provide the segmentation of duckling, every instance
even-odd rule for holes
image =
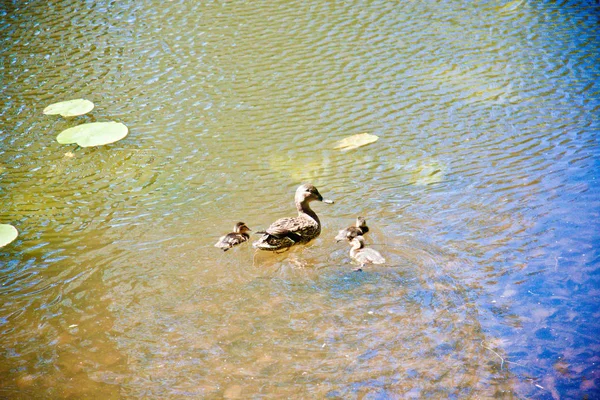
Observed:
[[[365,248],[365,242],[363,236],[358,235],[350,241],[351,246],[352,246],[349,254],[351,258],[360,263],[360,267],[355,270],[360,271],[362,267],[368,264],[384,264],[386,261],[384,257],[377,251],[371,248]]]
[[[227,251],[233,247],[247,241],[250,237],[248,233],[251,229],[243,222],[238,222],[234,227],[233,232],[227,234],[221,237],[218,242],[213,246],[223,249],[223,251]]]
[[[298,217],[281,218],[272,223],[266,231],[256,232],[263,235],[253,243],[253,247],[262,250],[271,251],[286,250],[295,245],[300,244],[305,244],[318,237],[321,231],[321,224],[319,219],[315,212],[311,209],[309,203],[315,200],[321,201],[327,204],[333,204],[333,200],[324,200],[316,187],[310,184],[304,184],[299,186],[295,193],[295,203],[298,213]]]
[[[337,242],[344,240],[350,241],[354,238],[366,234],[369,230],[364,217],[357,217],[355,225],[339,231],[335,238]]]

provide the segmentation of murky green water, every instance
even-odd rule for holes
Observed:
[[[598,4],[594,2],[321,2],[111,1],[4,2],[1,9],[0,223],[11,223],[21,232],[18,240],[0,250],[0,397],[5,398],[522,398],[596,398],[600,389],[598,324],[600,196],[597,179],[600,88]],[[212,245],[240,219],[258,231],[279,217],[294,215],[293,191],[302,182],[312,182],[336,205],[314,204],[323,224],[322,236],[311,245],[283,255],[257,254],[247,245],[223,254]],[[54,137],[63,129],[84,122],[109,120],[124,122],[131,130],[126,139],[108,146],[84,149],[57,144]],[[358,215],[364,215],[372,229],[366,241],[386,257],[388,264],[354,272],[347,245],[332,238]],[[71,119],[42,115],[43,108],[51,103],[82,96],[97,104],[92,114]],[[336,141],[364,131],[381,137],[377,142],[345,153],[335,149]]]

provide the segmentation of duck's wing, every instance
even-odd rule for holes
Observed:
[[[300,240],[303,233],[310,227],[305,220],[297,218],[283,218],[272,223],[266,231],[266,233],[277,238],[282,238],[287,237],[296,242]]]
[[[214,247],[216,247],[225,250],[223,251],[227,251],[232,246],[228,243],[227,242],[227,235],[220,237],[219,240],[215,243]]]
[[[358,236],[363,235],[363,233],[364,233],[362,229],[354,226],[352,226],[347,229],[348,233],[347,234],[347,239],[350,240],[351,240]]]
[[[338,241],[347,240],[349,241],[358,236],[363,234],[363,232],[361,229],[354,226],[351,226],[347,228],[339,231],[338,235],[334,238]]]
[[[339,242],[340,241],[347,240],[349,231],[347,230],[349,229],[341,229],[337,235],[336,234],[335,240]]]
[[[288,248],[298,243],[304,243],[309,241],[318,235],[320,231],[320,227],[318,223],[312,219],[300,216],[293,218],[283,218],[278,220],[271,224],[258,240],[252,246],[264,250],[274,251]]]
[[[296,241],[287,236],[283,236],[279,238],[266,233],[253,243],[253,247],[263,250],[271,251],[284,250],[294,245]]]
[[[215,247],[221,248],[225,251],[231,248],[248,240],[249,236],[246,234],[234,233],[230,233],[218,239],[220,240],[215,244]]]

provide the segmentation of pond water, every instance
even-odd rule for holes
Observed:
[[[600,208],[598,145],[600,101],[599,5],[591,1],[542,2],[308,1],[36,1],[2,2],[0,17],[2,73],[0,107],[0,223],[11,223],[21,232],[16,241],[0,249],[0,398],[329,398],[333,399],[444,398],[599,398],[600,390],[599,316]],[[239,220],[260,231],[277,218],[294,215],[293,194],[298,184],[311,182],[336,204],[313,204],[323,223],[322,235],[308,246],[282,254],[257,254],[248,244],[224,253],[212,245]],[[114,120],[128,125],[131,133],[122,141],[93,149],[58,144],[54,137],[64,129],[85,122]],[[386,256],[387,264],[354,272],[347,245],[333,240],[338,230],[352,223],[361,214],[371,226],[366,243]],[[47,104],[75,98],[89,98],[97,106],[90,114],[69,119],[41,114]],[[364,132],[379,136],[379,141],[347,152],[334,149],[338,140]]]

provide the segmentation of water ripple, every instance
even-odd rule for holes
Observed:
[[[0,389],[5,396],[56,397],[275,397],[493,397],[511,395],[522,397],[582,397],[593,389],[593,323],[594,302],[582,293],[595,293],[597,192],[594,181],[598,104],[597,7],[586,2],[475,4],[406,2],[399,4],[358,1],[340,3],[166,2],[7,3],[0,7],[1,56],[4,61],[0,115],[0,220],[19,227],[19,239],[0,251],[0,326],[3,349]],[[277,218],[294,214],[293,192],[301,182],[312,182],[336,205],[313,204],[323,223],[322,236],[310,247],[281,255],[257,254],[247,245],[222,254],[211,245],[239,219],[258,231]],[[128,125],[130,134],[117,144],[87,149],[58,145],[54,136],[71,125],[113,119]],[[388,264],[355,274],[346,243],[333,243],[335,232],[358,216],[365,215],[372,229],[366,241],[386,256]],[[97,106],[89,115],[68,119],[41,114],[49,103],[78,97],[90,98]],[[337,141],[364,131],[379,136],[378,142],[344,153],[334,148]]]

